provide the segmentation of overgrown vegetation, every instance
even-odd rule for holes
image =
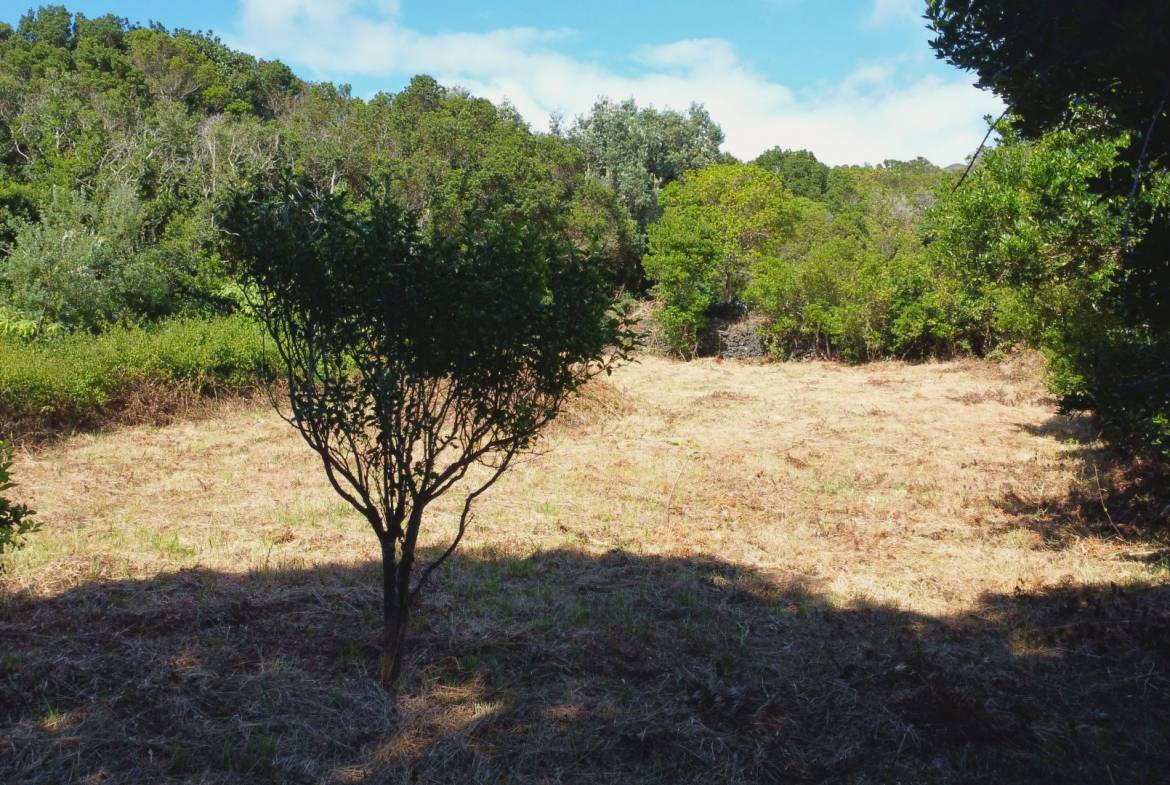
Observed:
[[[13,448],[7,443],[0,440],[0,557],[23,544],[24,537],[38,528],[39,524],[34,518],[34,512],[25,504],[12,501],[6,496],[15,486],[11,474],[13,458]],[[5,566],[0,560],[0,573]]]
[[[585,156],[562,137],[532,133],[514,111],[419,77],[403,92],[362,101],[335,85],[304,83],[280,63],[258,61],[199,33],[139,27],[112,16],[91,19],[51,5],[25,14],[16,28],[0,27],[0,300],[0,324],[29,336],[77,329],[96,333],[121,320],[156,319],[175,314],[231,312],[239,302],[221,260],[222,236],[213,219],[220,206],[258,174],[271,173],[289,164],[320,188],[360,193],[369,178],[392,181],[402,206],[416,212],[428,231],[443,231],[469,216],[488,214],[555,229],[571,237],[582,251],[597,255],[614,283],[628,279],[636,244],[635,225],[607,184],[588,175]],[[657,146],[664,157],[677,139],[677,134]]]
[[[979,74],[980,85],[1001,95],[1015,116],[1018,135],[1037,151],[1028,196],[1040,203],[1030,216],[1035,223],[1012,226],[1007,235],[1020,247],[1034,246],[1041,252],[1027,266],[1010,257],[997,274],[1014,280],[1029,305],[1056,295],[1055,305],[1028,314],[1040,330],[1038,341],[1053,361],[1055,387],[1068,407],[1091,410],[1131,446],[1170,456],[1170,87],[1164,57],[1170,36],[1170,6],[1155,1],[1104,5],[1087,0],[1034,2],[1022,5],[1008,1],[930,0],[927,14],[935,34],[932,44],[941,58]],[[964,204],[994,211],[999,206],[993,198]],[[1044,201],[1053,191],[1059,191],[1058,210]],[[980,195],[994,197],[997,188],[990,184]]]
[[[715,308],[733,307],[741,301],[750,280],[753,267],[776,253],[792,235],[802,206],[785,188],[780,178],[758,167],[724,163],[690,173],[684,181],[670,184],[659,197],[664,212],[660,221],[650,226],[649,252],[644,261],[647,274],[655,283],[654,294],[664,303],[659,315],[671,346],[683,356],[693,356],[707,315]]]
[[[486,215],[570,242],[613,288],[640,280],[637,227],[605,179],[589,174],[584,154],[559,135],[532,133],[515,112],[419,76],[402,92],[359,101],[343,87],[302,82],[280,63],[259,61],[200,33],[140,27],[110,15],[94,19],[50,5],[24,15],[16,27],[0,26],[0,330],[6,359],[0,391],[0,430],[11,435],[28,428],[96,422],[137,382],[178,380],[209,391],[242,387],[247,369],[268,367],[242,320],[215,326],[206,320],[240,312],[241,292],[222,262],[224,236],[214,216],[255,178],[290,167],[315,188],[362,199],[369,181],[391,182],[397,203],[417,217],[421,234],[431,239]],[[209,345],[183,348],[195,321],[154,329],[150,325],[177,318],[201,320]],[[656,148],[658,156],[670,156],[666,138]]]
[[[687,113],[638,107],[632,99],[618,103],[608,99],[598,100],[588,114],[577,119],[563,135],[583,154],[589,175],[613,190],[636,228],[634,254],[616,282],[635,292],[642,292],[644,281],[640,260],[646,249],[648,227],[662,215],[661,197],[663,189],[682,178],[685,172],[701,169],[724,159],[719,149],[724,139],[722,131],[703,107],[693,104]]]
[[[10,435],[40,437],[130,417],[148,418],[166,407],[183,408],[182,395],[195,399],[208,395],[237,394],[256,389],[261,384],[279,378],[279,361],[273,348],[253,320],[240,316],[203,319],[191,318],[173,319],[159,326],[115,327],[98,336],[79,333],[33,342],[0,337],[0,420]]]
[[[750,309],[766,318],[764,334],[778,356],[818,356],[858,361],[890,356],[919,357],[986,352],[1004,338],[987,330],[961,292],[961,282],[939,265],[923,243],[923,217],[942,199],[954,176],[922,160],[908,162],[888,161],[876,167],[826,167],[809,154],[769,151],[753,165],[721,165],[691,172],[661,194],[662,218],[650,227],[651,248],[644,265],[664,306],[658,313],[674,351],[691,356],[709,314]],[[786,174],[799,193],[790,190]]]

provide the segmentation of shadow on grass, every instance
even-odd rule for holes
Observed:
[[[1023,498],[1013,492],[1000,501],[1002,509],[1018,517],[1025,526],[1041,534],[1049,544],[1059,546],[1085,536],[1120,540],[1144,547],[1147,552],[1140,558],[1153,562],[1170,559],[1170,465],[1164,462],[1127,455],[1100,443],[1100,434],[1089,417],[1056,415],[1041,425],[1024,427],[1029,433],[1079,445],[1070,454],[1076,464],[1077,481],[1069,492],[1057,498]]]
[[[396,709],[375,683],[378,606],[374,566],[293,569],[238,576],[193,569],[148,580],[91,584],[49,599],[10,597],[0,609],[0,779],[6,783],[264,783],[682,782],[1155,783],[1170,769],[1170,586],[1092,587],[982,598],[976,612],[957,618],[934,618],[866,604],[833,605],[808,581],[781,582],[717,560],[555,551],[518,562],[490,552],[464,553],[440,571],[415,620],[411,665]]]

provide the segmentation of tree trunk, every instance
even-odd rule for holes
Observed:
[[[406,633],[409,619],[409,592],[400,590],[399,574],[407,565],[396,563],[393,540],[388,537],[382,544],[383,592],[383,649],[380,666],[380,679],[384,688],[391,692],[395,691],[400,675],[405,646]]]

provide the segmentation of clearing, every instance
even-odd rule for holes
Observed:
[[[0,606],[0,782],[372,783],[529,782],[1154,783],[1170,769],[1170,599],[1165,518],[1132,482],[1123,504],[1100,488],[1113,470],[1084,422],[1059,417],[1024,363],[836,364],[678,363],[647,357],[599,385],[553,431],[540,454],[524,461],[487,494],[459,555],[437,573],[414,618],[411,658],[396,713],[376,682],[379,606],[376,539],[329,489],[313,453],[264,405],[230,403],[205,420],[72,438],[21,457],[15,475],[46,526],[10,562]],[[454,498],[430,516],[429,547],[450,536]]]

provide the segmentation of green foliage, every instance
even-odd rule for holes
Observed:
[[[13,451],[10,445],[0,440],[0,557],[6,552],[11,552],[21,545],[24,537],[39,528],[39,523],[33,519],[34,512],[25,505],[11,502],[5,494],[15,486],[11,478],[11,467],[13,459]],[[3,566],[0,562],[0,571]]]
[[[96,331],[121,320],[155,319],[181,312],[215,312],[231,305],[216,295],[226,282],[216,251],[217,233],[210,219],[214,202],[253,170],[265,167],[276,136],[265,122],[301,86],[283,66],[258,62],[204,35],[139,28],[113,16],[91,19],[56,6],[26,13],[15,34],[0,40],[0,203],[0,306],[9,321],[35,324],[41,331],[57,328]]]
[[[389,688],[398,680],[410,604],[430,570],[411,587],[415,548],[425,506],[460,482],[474,463],[487,464],[489,480],[476,479],[465,501],[459,531],[462,536],[472,501],[499,477],[517,453],[526,449],[581,385],[625,356],[630,341],[623,321],[614,314],[600,265],[582,256],[559,232],[544,232],[538,224],[516,224],[503,217],[469,216],[438,231],[401,203],[393,181],[367,184],[361,197],[318,189],[310,179],[280,178],[234,200],[224,216],[241,276],[255,289],[254,309],[276,344],[288,381],[292,423],[319,456],[336,491],[368,520],[382,545],[386,640],[381,678]]]
[[[363,101],[351,96],[347,87],[301,83],[284,64],[260,61],[227,48],[211,36],[153,26],[145,29],[111,16],[92,19],[54,7],[28,13],[16,33],[0,40],[0,306],[5,321],[39,328],[98,331],[117,321],[156,320],[174,314],[229,312],[235,304],[219,295],[230,284],[220,262],[222,238],[213,219],[221,205],[254,178],[288,165],[320,187],[361,194],[368,177],[391,179],[426,231],[442,232],[469,217],[491,215],[567,234],[605,266],[614,288],[638,277],[638,239],[629,216],[611,189],[587,175],[583,155],[564,139],[533,134],[514,111],[418,76],[404,92]]]
[[[723,140],[723,133],[704,108],[694,104],[687,113],[638,107],[632,99],[619,103],[604,98],[596,103],[589,114],[579,118],[567,134],[568,140],[583,153],[588,172],[611,187],[635,221],[641,245],[645,245],[647,227],[661,215],[660,192],[664,187],[679,180],[686,173],[723,160],[719,148]],[[640,284],[640,280],[625,281],[632,288]]]
[[[816,201],[795,196],[784,185],[782,175],[755,165],[725,164],[690,173],[683,182],[662,192],[663,217],[650,227],[650,252],[643,262],[662,306],[658,314],[671,347],[688,357],[692,352],[712,310],[745,304],[765,318],[764,335],[776,353],[785,356],[825,356],[857,361],[892,355],[917,357],[987,349],[980,322],[956,281],[924,254],[921,230],[923,217],[953,178],[924,160],[888,161],[877,167],[806,168],[816,160],[802,154],[774,153],[767,157],[775,168],[790,163],[824,177],[824,188],[815,187]]]
[[[1112,147],[1112,164],[1083,185],[1082,203],[1070,198],[1059,203],[1068,211],[1041,216],[1052,224],[1038,231],[1056,231],[1083,220],[1090,200],[1098,210],[1121,218],[1098,233],[1042,239],[1049,254],[1069,256],[1068,265],[1053,267],[1042,291],[1063,294],[1052,313],[1039,315],[1056,385],[1068,407],[1092,409],[1116,434],[1128,436],[1130,445],[1170,455],[1170,250],[1170,203],[1165,196],[1170,160],[1170,85],[1166,78],[1166,53],[1170,40],[1170,5],[1162,2],[1101,3],[1090,0],[1047,0],[1023,4],[1001,0],[931,0],[927,9],[937,53],[955,65],[978,72],[980,84],[1001,94],[1014,114],[1020,136],[1044,146],[1049,135],[1075,131],[1084,139]],[[1020,227],[1010,235],[1023,246],[1035,241],[1036,227]],[[1076,317],[1072,324],[1055,320]]]
[[[719,267],[722,260],[721,244],[714,227],[704,221],[699,210],[682,208],[677,210],[667,210],[660,221],[650,226],[650,252],[644,259],[646,274],[654,283],[653,293],[662,305],[657,316],[663,328],[665,337],[672,350],[685,357],[691,357],[697,349],[699,335],[706,323],[708,312],[718,298]]]
[[[893,295],[888,268],[881,256],[854,238],[830,234],[817,238],[800,256],[774,256],[760,259],[754,269],[746,299],[768,319],[764,332],[775,352],[787,356],[816,355],[837,356],[852,360],[862,360],[881,355],[889,350],[886,319]]]
[[[275,377],[278,368],[276,355],[255,323],[241,316],[211,319],[173,319],[155,327],[116,327],[99,336],[76,334],[29,342],[10,337],[0,337],[0,422],[28,421],[51,424],[82,423],[104,413],[125,395],[145,385],[186,386],[200,390],[226,392],[246,390]]]
[[[426,234],[440,235],[487,216],[573,237],[579,249],[597,256],[615,288],[627,284],[637,265],[636,237],[629,217],[611,188],[587,176],[583,155],[560,137],[533,134],[514,111],[442,86],[429,77],[419,75],[401,94],[377,96],[367,104],[349,99],[345,110],[321,110],[322,115],[340,111],[340,127],[323,132],[338,137],[334,140],[314,138],[329,123],[316,121],[318,110],[289,115],[290,124],[306,137],[292,136],[292,160],[321,187],[330,187],[339,177],[351,192],[361,195],[369,182],[389,181],[398,191],[398,203],[417,215]],[[313,161],[318,152],[338,149],[342,157],[336,161]],[[310,92],[306,104],[325,99]]]
[[[922,218],[951,177],[927,162],[921,160],[908,162],[888,161],[877,167],[840,167],[829,171],[818,202],[803,200],[793,237],[776,253],[761,257],[754,266],[744,299],[767,320],[763,333],[776,353],[785,356],[824,356],[859,361],[886,356],[923,356],[981,349],[971,337],[972,323],[960,305],[952,282],[924,256],[920,227]]]
[[[1102,139],[1096,132],[1065,130],[1050,133],[1033,142],[1006,128],[1003,142],[989,153],[961,189],[930,215],[931,254],[961,284],[969,299],[982,305],[978,317],[996,333],[1040,346],[1049,358],[1051,386],[1069,407],[1094,409],[1106,424],[1159,452],[1170,450],[1170,403],[1160,387],[1165,378],[1167,342],[1153,323],[1133,324],[1130,315],[1117,307],[1118,276],[1125,263],[1126,236],[1142,228],[1131,223],[1132,208],[1128,198],[1098,196],[1098,184],[1114,172],[1129,141],[1123,136]],[[1163,173],[1140,198],[1166,204],[1168,179]]]
[[[759,156],[753,163],[779,175],[788,189],[798,196],[815,200],[823,199],[827,191],[830,167],[820,162],[810,150],[790,150],[774,147]]]
[[[662,219],[649,227],[649,252],[643,261],[647,275],[654,283],[654,294],[664,303],[659,315],[672,349],[686,357],[693,355],[708,312],[714,307],[738,304],[748,284],[751,268],[762,258],[778,254],[783,244],[792,237],[802,201],[790,194],[778,176],[754,165],[719,164],[688,173],[683,181],[671,184],[661,194]]]
[[[148,238],[146,208],[132,190],[122,186],[113,193],[91,198],[65,192],[42,210],[40,221],[23,223],[16,235],[16,244],[0,272],[0,289],[5,293],[9,309],[21,320],[36,325],[36,332],[52,332],[62,329],[96,332],[129,316],[155,319],[194,305],[191,290],[200,288],[201,271],[187,267],[191,257],[168,253],[168,247]],[[213,299],[205,285],[203,301]]]

